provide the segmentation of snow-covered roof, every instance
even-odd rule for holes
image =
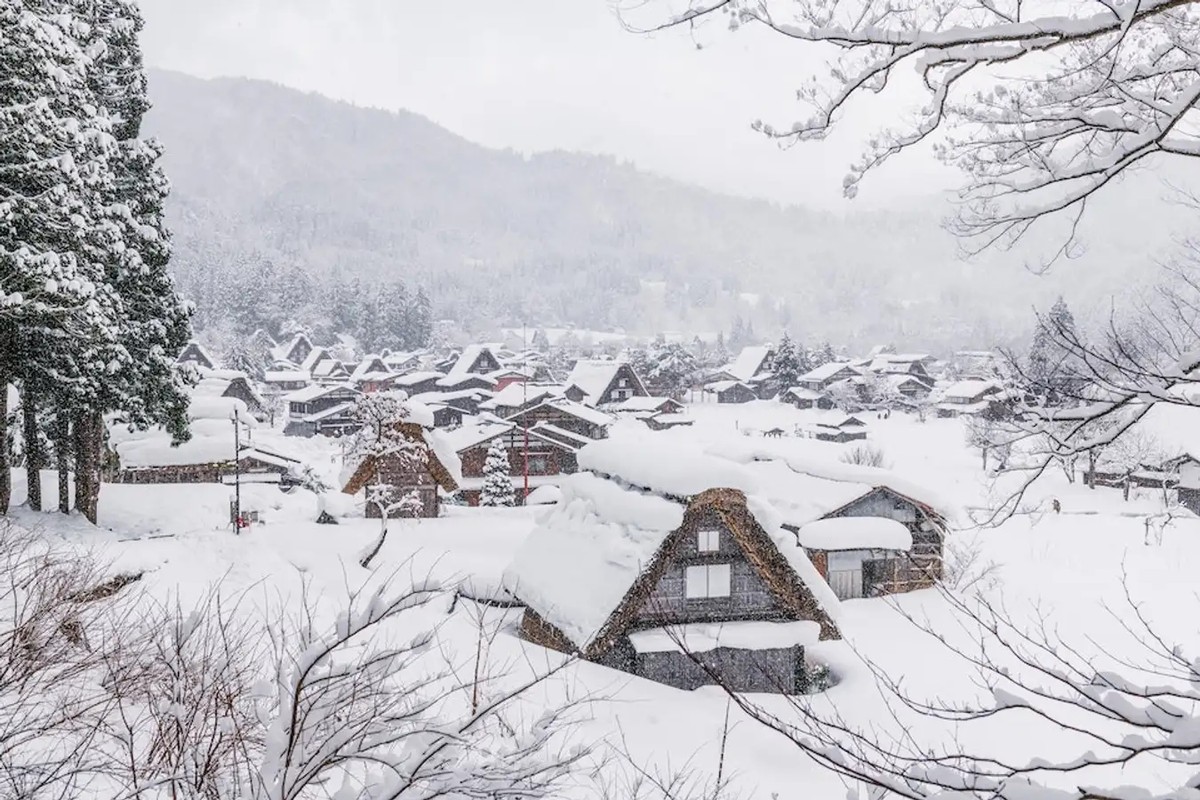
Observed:
[[[840,430],[846,428],[850,428],[865,427],[865,423],[857,417],[840,413],[832,413],[815,422],[814,425],[821,428]]]
[[[486,375],[475,373],[457,373],[453,372],[437,380],[436,385],[440,387],[455,387],[471,381],[482,381],[490,385],[495,386],[496,380]]]
[[[741,386],[747,390],[753,392],[752,387],[739,380],[723,380],[710,383],[705,386],[705,390],[715,393],[719,393],[724,392],[736,386]]]
[[[744,381],[751,379],[761,370],[771,351],[770,346],[745,346],[737,357],[729,364],[721,369],[739,380]]]
[[[560,385],[548,385],[528,384],[517,382],[507,385],[495,394],[492,398],[482,403],[480,407],[491,409],[502,407],[517,408],[528,402],[534,402],[547,397],[561,397],[566,388]]]
[[[465,424],[454,430],[448,431],[443,434],[451,448],[457,453],[461,453],[488,441],[498,435],[506,433],[514,429],[515,425],[509,423],[484,420],[473,424]]]
[[[824,449],[804,440],[786,441],[744,437],[731,437],[707,448],[707,454],[734,462],[754,479],[759,493],[768,498],[788,526],[800,526],[821,518],[878,488],[883,488],[927,507],[948,522],[959,518],[959,506],[925,485],[890,470],[841,462],[836,457],[819,452]]]
[[[851,365],[845,362],[828,362],[809,371],[799,377],[799,380],[806,382],[821,381],[827,380],[843,370],[852,369]]]
[[[537,434],[543,434],[559,443],[569,443],[576,448],[584,447],[592,443],[593,439],[541,420],[530,428],[530,433]]]
[[[433,380],[439,380],[444,377],[442,373],[429,371],[416,371],[399,376],[393,379],[392,383],[397,386],[409,386]]]
[[[255,427],[255,422],[244,401],[239,398],[215,396],[197,396],[193,395],[189,401],[188,414],[189,421],[194,422],[198,420],[219,420],[228,426],[236,413],[244,426]]]
[[[946,399],[972,399],[988,392],[996,393],[1003,388],[997,381],[972,379],[956,382],[942,389],[942,397]]]
[[[286,402],[307,403],[338,391],[353,391],[352,388],[344,385],[310,385],[291,392],[282,397]]]
[[[785,394],[793,396],[801,400],[806,400],[815,401],[820,399],[825,396],[820,392],[806,388],[797,386],[789,388]]]
[[[673,441],[671,447],[663,447],[661,438],[643,429],[636,431],[622,431],[609,438],[591,443],[579,451],[578,460],[580,468],[616,478],[628,484],[662,494],[685,498],[712,488],[733,488],[752,494],[757,488],[754,479],[740,466],[727,459],[705,453],[702,449],[682,440]]]
[[[313,347],[300,363],[301,368],[307,371],[312,372],[318,363],[327,360],[331,360],[332,356],[325,347]],[[292,344],[281,348],[284,358],[286,358],[286,353],[290,352]]]
[[[363,357],[355,367],[350,376],[351,380],[356,381],[368,380],[374,376],[381,376],[385,377],[392,374],[380,356],[376,354],[372,354]]]
[[[649,563],[667,536],[682,524],[684,507],[652,494],[630,490],[586,472],[563,477],[559,485],[562,497],[525,541],[504,574],[504,585],[582,648],[589,644],[619,605],[633,583]]]
[[[310,374],[303,370],[269,370],[264,373],[264,383],[304,382],[308,382],[311,378]]]
[[[345,366],[339,361],[330,358],[321,361],[311,368],[311,372],[314,377],[328,377],[338,373],[347,373]]]
[[[429,412],[429,424],[424,431],[424,439],[432,452],[455,483],[461,487],[463,481],[461,460],[445,432],[432,428],[432,412]],[[417,419],[419,414],[412,418]]]
[[[631,643],[637,653],[678,651],[692,653],[705,652],[719,648],[754,650],[772,649],[814,645],[819,641],[820,627],[816,622],[804,620],[788,622],[744,621],[688,624],[642,630],[628,635]]]
[[[911,532],[901,523],[892,519],[881,517],[860,516],[856,517],[836,517],[814,521],[799,527],[796,533],[798,542],[805,548],[820,550],[846,550],[873,549],[907,551],[912,547]]]
[[[350,410],[355,403],[348,401],[347,402],[339,403],[319,411],[307,415],[302,418],[304,422],[316,422],[335,417],[349,414]]]
[[[529,506],[538,505],[552,505],[557,503],[561,500],[562,494],[561,490],[557,485],[545,484],[532,489],[525,499],[525,505]]]
[[[490,350],[486,345],[478,344],[466,346],[459,355],[453,366],[445,377],[448,381],[447,385],[455,385],[462,382],[469,376],[484,377],[476,373],[469,372],[471,368],[484,352],[491,354]]]
[[[652,411],[656,410],[665,404],[669,404],[677,402],[669,398],[648,396],[634,396],[611,406],[611,410],[615,412],[629,412]]]
[[[594,403],[598,401],[604,391],[611,383],[619,369],[626,364],[622,361],[610,360],[580,360],[575,365],[565,382],[565,386],[575,386],[581,390],[590,402]]]

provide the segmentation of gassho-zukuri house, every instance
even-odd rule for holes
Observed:
[[[940,577],[946,515],[886,471],[840,464],[812,464],[753,446],[722,446],[720,453],[685,446],[654,449],[622,436],[588,445],[577,454],[582,472],[563,479],[560,499],[517,552],[504,577],[505,588],[525,606],[520,635],[531,642],[682,689],[720,683],[732,691],[793,694],[811,692],[825,642],[842,638],[838,627],[840,600],[901,592],[929,586]]]

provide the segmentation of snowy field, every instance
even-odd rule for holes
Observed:
[[[264,522],[235,537],[225,524],[229,491],[227,487],[112,485],[102,491],[100,532],[72,518],[16,511],[16,519],[74,547],[89,548],[115,572],[146,571],[145,592],[196,602],[214,587],[249,599],[248,610],[299,604],[305,592],[322,613],[335,614],[347,592],[381,575],[391,575],[398,589],[414,577],[433,576],[450,587],[466,586],[474,597],[489,593],[540,510],[449,508],[441,519],[396,524],[371,576],[355,562],[377,531],[377,522],[350,515],[336,525],[317,525],[318,498],[300,491],[288,497],[269,487],[246,490],[246,503],[261,510]],[[1152,491],[1124,503],[1118,490],[1069,485],[1061,473],[1048,474],[1013,517],[998,527],[971,530],[968,514],[993,502],[996,491],[981,470],[980,454],[966,446],[962,423],[952,420],[917,421],[896,413],[886,421],[867,414],[870,442],[882,450],[892,469],[965,510],[950,550],[975,552],[972,573],[988,572],[975,586],[990,602],[1003,604],[1012,620],[1068,641],[1097,666],[1137,658],[1136,645],[1122,625],[1130,619],[1124,587],[1163,632],[1187,650],[1200,645],[1194,614],[1194,564],[1200,563],[1200,520],[1177,519],[1158,544],[1145,545],[1143,517],[1161,502]],[[969,666],[906,619],[911,616],[966,649],[975,635],[951,615],[946,598],[931,589],[892,600],[870,599],[844,601],[841,628],[847,641],[819,645],[841,683],[811,702],[818,711],[835,710],[849,725],[886,731],[898,724],[929,749],[955,738],[1019,759],[1075,755],[1077,742],[1029,717],[1019,726],[989,722],[969,726],[892,715],[864,660],[921,698],[977,698],[981,691]],[[574,664],[533,695],[548,704],[561,697],[589,698],[574,736],[612,757],[608,776],[629,773],[631,762],[659,774],[681,769],[701,783],[716,773],[728,699],[717,689],[683,692],[589,664]],[[845,798],[843,780],[821,769],[785,740],[733,709],[723,772],[738,797]],[[501,627],[488,657],[515,675],[547,670],[562,658],[516,639],[517,613],[465,601],[439,607],[449,618],[435,629],[441,653],[451,660],[473,652],[478,640],[477,621]],[[664,449],[685,438],[716,448],[778,426],[789,432],[820,417],[821,412],[800,412],[772,402],[739,406],[693,405],[694,426],[659,433]],[[856,445],[827,444],[788,435],[772,445],[835,458]],[[1166,769],[1146,775],[1124,773],[1118,781],[1168,787],[1171,774]],[[782,697],[754,697],[754,702],[786,719],[791,711]],[[336,461],[337,453],[309,443],[313,460]],[[330,498],[327,508],[339,514],[349,509],[342,498]],[[22,502],[26,489],[17,475],[13,502]],[[44,492],[54,497],[53,475],[46,473]],[[595,796],[595,787],[580,783],[579,796]],[[1051,497],[1061,502],[1062,514],[1049,510]]]

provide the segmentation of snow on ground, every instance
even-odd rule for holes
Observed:
[[[974,570],[995,563],[990,582],[980,584],[987,597],[1002,602],[1016,621],[1067,639],[1102,669],[1135,652],[1121,621],[1130,619],[1122,583],[1167,637],[1194,651],[1200,642],[1194,621],[1194,564],[1200,562],[1200,520],[1183,517],[1167,528],[1161,545],[1145,546],[1143,517],[1161,501],[1152,491],[1125,503],[1117,489],[1090,490],[1055,472],[1031,492],[1025,509],[999,527],[955,533],[954,541],[978,544]],[[369,579],[356,560],[376,534],[379,522],[352,515],[337,525],[317,525],[318,497],[302,490],[285,496],[272,486],[245,490],[245,502],[260,508],[264,522],[235,537],[227,525],[229,487],[107,485],[100,500],[102,531],[53,513],[15,512],[18,519],[74,546],[92,548],[116,570],[146,570],[146,591],[198,599],[211,586],[297,602],[302,587],[331,611],[348,589]],[[977,697],[980,691],[966,665],[905,619],[920,619],[955,643],[971,641],[936,591],[923,591],[888,601],[873,599],[844,601],[839,623],[846,642],[821,642],[809,654],[829,664],[841,682],[811,702],[817,711],[834,709],[853,724],[887,726],[892,719],[864,659],[898,680],[914,695],[947,699]],[[589,741],[620,743],[640,765],[690,764],[691,771],[714,768],[728,699],[714,688],[683,692],[591,664],[575,664],[536,697],[594,694],[581,735]],[[395,573],[398,582],[431,575],[457,585],[468,580],[475,595],[490,592],[544,509],[474,509],[451,507],[441,519],[396,524],[375,568],[377,575]],[[980,468],[980,453],[967,447],[961,421],[931,419],[924,424],[896,413],[886,421],[867,414],[868,442],[882,450],[891,469],[968,508],[983,507],[994,492]],[[844,797],[847,788],[784,740],[733,711],[726,767],[743,797],[797,797]],[[822,415],[772,403],[693,405],[686,412],[697,421],[692,427],[653,434],[668,452],[672,442],[713,453],[778,426],[791,433]],[[957,730],[946,723],[900,716],[915,738],[932,746],[953,735],[968,743],[985,743],[1000,755],[1057,758],[1075,753],[1076,741],[1029,718],[1017,729],[1006,719]],[[560,658],[516,638],[514,612],[491,611],[508,626],[495,645],[498,656],[525,669],[545,668]],[[790,435],[770,443],[804,457],[835,459],[855,446],[830,444]],[[339,456],[327,443],[287,439],[290,453],[300,449],[309,460],[334,468]],[[456,623],[438,630],[443,647],[468,653],[475,645],[470,626]],[[1129,772],[1116,782],[1154,786],[1168,778]],[[786,717],[787,700],[765,695],[754,700]],[[53,474],[44,475],[44,496],[54,498]],[[16,475],[14,502],[24,499],[23,478]],[[1050,497],[1061,500],[1062,514],[1047,510]],[[345,511],[345,499],[327,506]]]

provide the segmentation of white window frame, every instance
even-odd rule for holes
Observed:
[[[727,598],[731,596],[731,565],[727,563],[689,566],[685,570],[685,595],[687,599]]]
[[[703,553],[719,552],[720,548],[720,529],[702,529],[698,531],[697,544],[697,551]]]

